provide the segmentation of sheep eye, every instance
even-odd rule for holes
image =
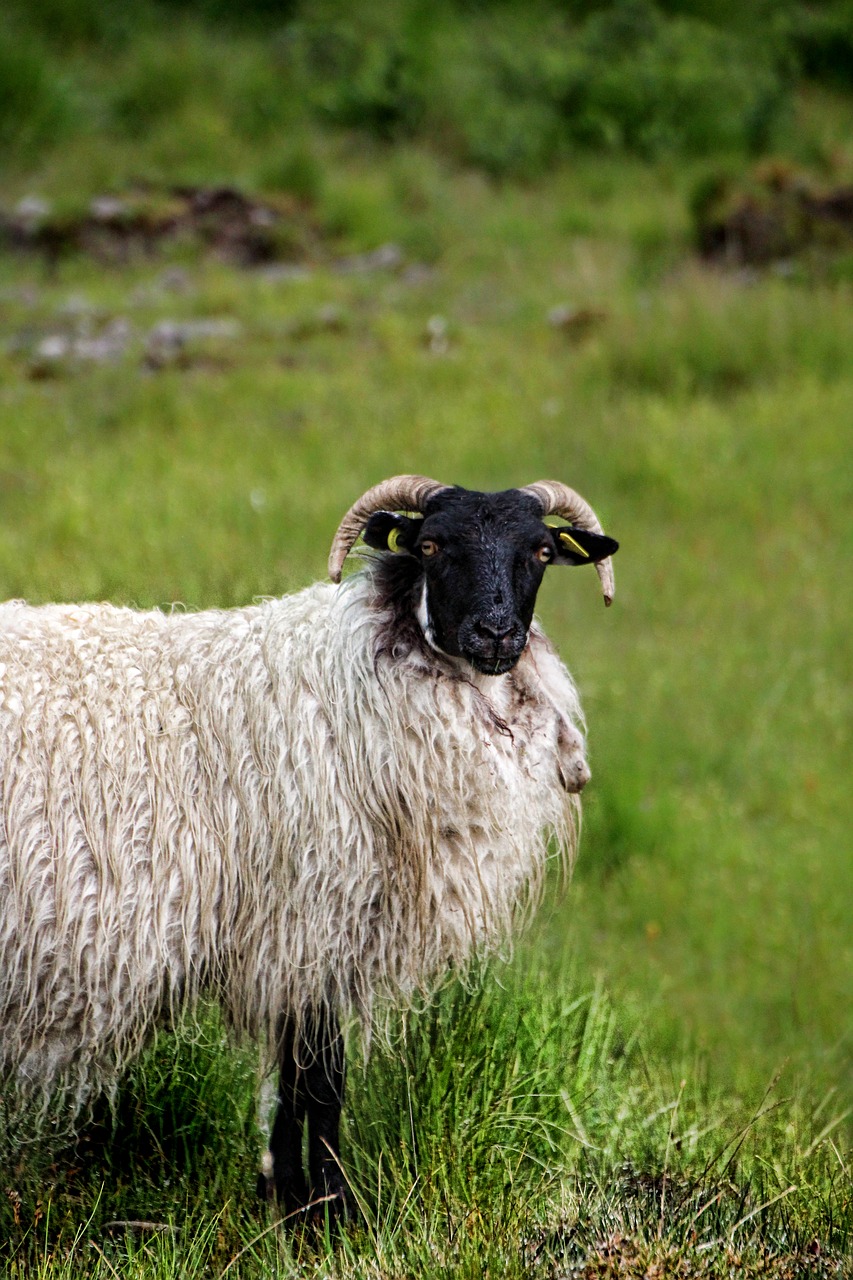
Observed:
[[[420,551],[423,556],[431,557],[437,553],[439,549],[437,544],[434,540],[426,539],[420,544]]]
[[[545,564],[549,563],[553,558],[553,552],[550,546],[544,544],[539,547],[535,554],[536,559]]]

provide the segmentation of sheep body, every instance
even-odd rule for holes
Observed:
[[[377,570],[367,570],[340,586],[317,584],[300,593],[235,610],[188,613],[141,612],[104,605],[31,607],[16,601],[0,607],[0,990],[0,1065],[17,1068],[21,1081],[44,1089],[63,1081],[79,1104],[115,1079],[160,1021],[209,994],[218,999],[235,1030],[259,1039],[273,1057],[278,1019],[324,1005],[369,1019],[377,995],[408,996],[480,945],[504,940],[520,907],[535,894],[553,833],[569,856],[574,846],[578,791],[586,780],[578,698],[568,673],[535,625],[520,663],[506,675],[487,678],[431,649],[386,601]]]

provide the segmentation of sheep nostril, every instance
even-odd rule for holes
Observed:
[[[481,621],[475,625],[475,630],[478,635],[495,643],[499,643],[509,636],[512,630],[511,626],[506,627],[501,624],[491,624]]]
[[[486,624],[481,624],[478,628],[479,633],[484,637],[491,640],[497,640],[500,638],[498,632],[494,629]]]

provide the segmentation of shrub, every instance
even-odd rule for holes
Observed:
[[[288,28],[290,68],[316,113],[329,123],[363,129],[383,139],[413,132],[422,121],[425,105],[424,94],[427,69],[419,53],[425,22],[415,4],[404,4],[356,12],[335,4],[315,6]]]
[[[314,110],[326,120],[387,139],[414,134],[426,135],[439,148],[497,175],[534,175],[570,145],[627,149],[644,155],[760,150],[769,139],[788,90],[771,41],[769,52],[749,37],[690,16],[666,18],[647,0],[624,0],[572,22],[552,6],[486,6],[464,11],[447,6],[425,7],[416,2],[354,11],[331,1],[290,26],[292,60]]]
[[[588,19],[579,33],[561,107],[572,138],[590,145],[629,149],[648,156],[668,152],[706,154],[714,150],[755,152],[767,144],[788,88],[772,60],[749,41],[688,16],[665,21],[653,7],[642,0],[628,0]]]
[[[824,6],[798,7],[788,15],[782,26],[802,73],[815,80],[845,88],[853,87],[853,0],[841,0],[841,2]]]
[[[177,111],[187,98],[198,76],[191,50],[183,37],[167,44],[160,38],[153,36],[138,40],[119,80],[112,101],[112,117],[120,132],[133,139],[141,138],[162,118]]]
[[[121,0],[4,0],[3,9],[10,14],[14,14],[16,23],[34,32],[60,52],[67,52],[69,47],[101,44],[112,45],[125,42],[128,38],[150,23],[154,13],[150,0],[136,0],[132,6],[123,4]]]
[[[244,14],[222,0],[142,0],[130,18],[125,6],[84,0],[71,9],[61,0],[34,0],[31,15],[23,0],[11,0],[23,31],[42,33],[0,49],[0,139],[48,140],[73,110],[65,83],[45,70],[45,42],[100,45],[123,36],[120,73],[96,65],[94,48],[72,64],[86,109],[135,142],[162,131],[185,131],[192,151],[192,119],[203,119],[235,144],[282,139],[307,113],[322,123],[360,131],[382,141],[425,138],[436,151],[497,176],[535,177],[571,148],[626,150],[642,155],[757,152],[766,145],[790,95],[790,78],[781,68],[795,46],[804,67],[843,66],[849,33],[842,20],[853,0],[810,14],[793,7],[751,26],[732,17],[725,29],[704,18],[705,0],[671,0],[668,15],[648,0],[617,0],[609,5],[485,0],[375,0],[371,5],[333,0],[252,0]]]
[[[64,80],[57,74],[43,45],[33,36],[6,23],[0,23],[0,150],[24,161],[60,138],[72,124],[75,108],[70,92]]]

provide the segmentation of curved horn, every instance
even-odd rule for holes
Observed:
[[[344,560],[372,514],[381,510],[404,510],[421,512],[428,499],[449,487],[427,477],[415,475],[401,475],[387,479],[370,489],[357,500],[343,518],[332,543],[328,564],[329,577],[336,583],[340,581]]]
[[[546,480],[523,487],[521,491],[537,499],[541,503],[543,517],[551,514],[563,517],[582,528],[595,533],[604,533],[601,525],[591,506],[574,490],[559,482]],[[608,607],[612,602],[615,590],[612,560],[609,556],[595,564],[602,586],[605,603]]]

